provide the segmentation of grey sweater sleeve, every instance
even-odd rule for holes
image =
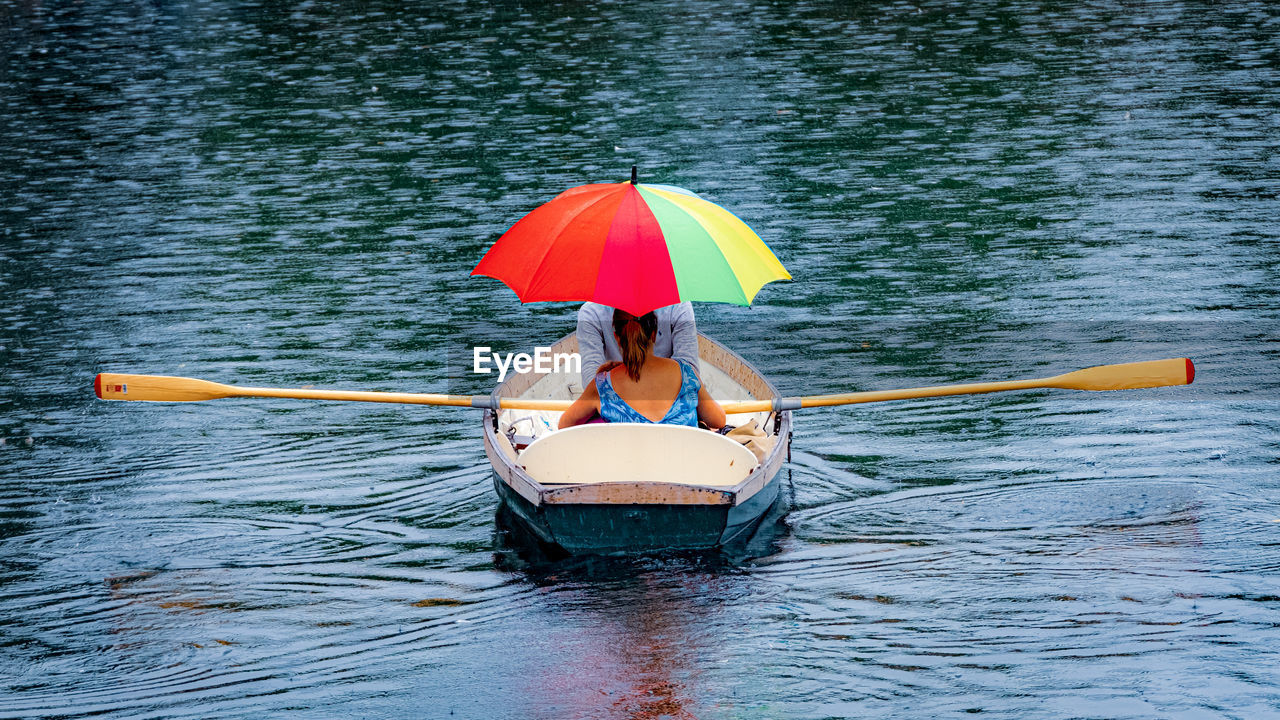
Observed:
[[[691,302],[683,302],[673,307],[671,319],[672,329],[672,358],[687,360],[695,369],[699,369],[699,351],[697,329]]]
[[[593,382],[599,366],[604,363],[604,339],[597,315],[589,305],[585,305],[578,311],[577,335],[581,365],[582,387],[584,391]]]

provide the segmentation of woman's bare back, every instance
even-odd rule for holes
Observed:
[[[677,399],[683,379],[680,364],[672,359],[649,356],[641,368],[639,381],[633,381],[627,373],[625,367],[620,365],[610,370],[610,380],[617,395],[636,411],[653,422],[659,422],[664,418]]]

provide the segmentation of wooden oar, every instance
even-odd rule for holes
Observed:
[[[1099,366],[1042,379],[965,384],[723,403],[724,411],[729,414],[785,410],[920,398],[1029,389],[1054,388],[1098,391],[1146,388],[1191,384],[1195,371],[1192,361],[1185,358]],[[352,401],[489,408],[494,404],[490,395],[477,396],[249,387],[235,386],[184,377],[102,373],[95,378],[95,393],[99,399],[168,402],[195,401],[239,397],[260,397]],[[570,401],[500,398],[499,407],[506,409],[562,411],[569,407]]]
[[[1195,371],[1192,361],[1186,357],[1133,363],[1097,366],[1047,378],[1023,380],[936,386],[896,390],[860,392],[730,403],[722,404],[726,413],[745,413],[775,410],[785,410],[943,396],[988,393],[1015,390],[1053,388],[1099,391],[1148,388],[1191,384]]]
[[[110,373],[100,373],[95,380],[95,392],[98,398],[106,400],[177,402],[200,401],[224,398],[257,397],[393,403],[445,406],[491,408],[491,396],[475,396],[411,393],[275,388],[235,386],[186,377]],[[501,407],[507,409],[546,410],[562,411],[570,407],[571,401],[533,400],[502,398]]]

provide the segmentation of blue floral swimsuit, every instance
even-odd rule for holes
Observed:
[[[665,424],[683,425],[697,427],[698,419],[697,415],[698,395],[701,384],[697,375],[690,364],[684,360],[677,360],[681,369],[681,383],[676,399],[666,414],[659,422]],[[654,422],[638,412],[623,400],[614,390],[609,372],[601,372],[596,375],[595,381],[600,398],[600,416],[608,422],[652,423]]]

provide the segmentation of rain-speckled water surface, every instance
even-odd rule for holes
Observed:
[[[0,717],[225,718],[291,717],[570,718],[1257,718],[1280,715],[1280,313],[1280,42],[1280,6],[1266,2],[657,2],[653,3],[139,2],[0,0]],[[183,375],[241,384],[441,392],[476,382],[460,359],[472,344],[501,346],[517,333],[553,340],[573,328],[573,305],[522,305],[499,282],[467,276],[488,245],[528,210],[574,184],[623,181],[637,163],[643,180],[685,186],[738,213],[770,244],[796,280],[766,287],[752,308],[698,305],[699,326],[761,368],[787,395],[1043,376],[1104,363],[1191,356],[1200,370],[1194,386],[1115,393],[1037,391],[798,412],[783,504],[734,552],[564,559],[541,553],[499,512],[474,410],[257,400],[178,404],[101,403],[90,389],[96,371]]]

